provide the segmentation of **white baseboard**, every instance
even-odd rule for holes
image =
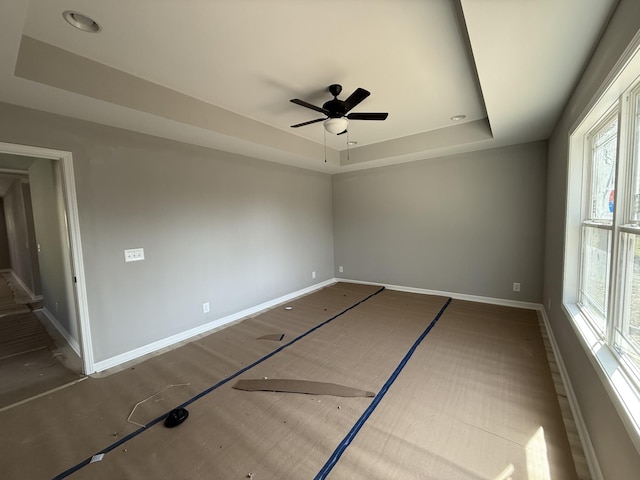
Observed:
[[[70,333],[66,330],[51,312],[45,307],[45,308],[35,312],[36,313],[41,312],[46,318],[63,337],[72,349],[73,349],[80,358],[81,356],[80,346],[77,340],[72,337]]]
[[[2,269],[1,273],[8,273],[17,284],[25,291],[32,301],[38,301],[43,299],[42,295],[38,295],[34,294],[31,290],[17,275],[12,269]]]
[[[545,309],[541,306],[539,310],[543,319],[544,325],[553,350],[561,378],[565,388],[569,404],[583,449],[588,467],[591,474],[592,480],[604,480],[594,448],[580,409],[579,405],[557,343],[550,325],[549,319]]]
[[[336,278],[335,282],[342,282],[371,285],[379,285],[391,290],[422,294],[443,296],[461,300],[470,301],[481,303],[498,305],[537,310],[541,309],[542,305],[538,303],[526,302],[503,299],[450,292],[441,291],[418,288],[373,282]]]
[[[336,279],[330,279],[325,281],[291,293],[249,308],[177,334],[101,361],[94,363],[94,373],[103,371],[133,360],[162,349],[223,326],[293,299],[307,294],[335,283]]]

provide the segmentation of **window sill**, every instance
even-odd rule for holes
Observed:
[[[575,304],[564,304],[563,308],[583,347],[589,353],[589,357],[598,375],[601,379],[636,448],[640,453],[640,393],[633,382],[624,370],[615,354],[611,351],[610,347],[599,338]]]

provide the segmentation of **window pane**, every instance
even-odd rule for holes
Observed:
[[[616,327],[616,346],[629,365],[640,373],[640,236],[624,232],[621,237],[621,285],[623,300],[622,317]]]
[[[599,332],[604,333],[608,301],[610,250],[610,234],[608,230],[584,226],[582,244],[582,266],[580,288],[580,304],[593,325]]]
[[[590,219],[599,220],[612,220],[613,216],[614,200],[615,192],[614,188],[616,163],[617,143],[617,129],[618,123],[617,116],[593,135],[591,146],[592,146],[592,170]]]
[[[634,191],[634,195],[632,199],[632,207],[631,205],[632,218],[635,222],[640,221],[640,95],[636,96],[635,109],[635,121],[634,144],[634,164],[635,168]]]

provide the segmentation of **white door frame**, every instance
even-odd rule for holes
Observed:
[[[66,212],[71,253],[72,270],[75,278],[75,297],[78,322],[79,341],[84,373],[90,374],[95,372],[86,288],[77,204],[74,175],[72,152],[57,150],[38,147],[0,142],[0,153],[4,153],[49,159],[59,161],[61,166],[63,195]]]

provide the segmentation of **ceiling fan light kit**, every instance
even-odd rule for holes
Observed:
[[[327,132],[334,134],[338,134],[347,130],[348,124],[348,119],[344,117],[337,118],[330,118],[324,121],[324,127]]]
[[[303,100],[297,99],[290,99],[291,102],[318,112],[324,114],[325,118],[320,118],[297,124],[290,126],[296,128],[320,122],[324,122],[324,127],[327,132],[334,134],[345,134],[350,120],[384,120],[388,117],[388,113],[348,113],[370,95],[370,92],[362,88],[358,88],[345,100],[341,100],[337,98],[342,90],[342,86],[338,84],[333,84],[328,87],[329,92],[334,98],[324,103],[322,107],[318,107]]]

